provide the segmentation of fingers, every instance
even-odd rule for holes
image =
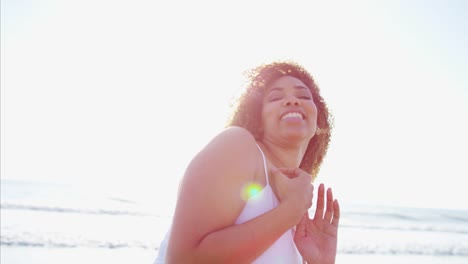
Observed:
[[[317,202],[315,214],[313,219],[319,220],[323,219],[326,223],[330,223],[333,225],[338,226],[340,217],[340,208],[339,204],[337,200],[333,198],[333,193],[331,188],[328,188],[326,192],[326,203],[325,200],[325,188],[324,184],[320,184],[318,192]]]
[[[312,182],[312,177],[310,174],[303,170],[299,168],[278,168],[277,170],[281,171],[283,174],[290,178],[302,177],[303,178],[309,182]]]
[[[272,168],[270,171],[271,175],[272,173],[275,181],[277,180],[281,180],[289,178],[289,176],[285,175],[283,171],[280,169],[276,168]]]
[[[333,195],[332,190],[333,189],[329,188],[327,190],[327,196],[326,209],[325,213],[324,218],[327,223],[330,223],[333,216],[334,211],[333,202]]]
[[[278,197],[280,201],[285,201],[289,198],[293,199],[293,201],[299,202],[300,205],[304,206],[304,209],[309,209],[312,205],[314,186],[310,183],[311,175],[302,170],[298,168],[278,168],[272,167],[270,171],[272,175],[272,178],[275,183]]]
[[[333,214],[332,225],[338,226],[340,217],[340,207],[338,201],[339,200],[334,200],[333,205],[334,212]]]
[[[280,171],[289,178],[294,178],[298,176],[299,175],[299,171],[295,168],[278,168],[279,172]]]
[[[318,192],[316,209],[314,217],[314,219],[322,219],[324,211],[324,185],[323,183],[319,185],[319,189]]]
[[[285,176],[288,178],[295,178],[300,175],[298,169],[294,168],[272,168],[270,172],[276,175],[280,175]]]

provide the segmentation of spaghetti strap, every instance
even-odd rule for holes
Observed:
[[[258,149],[259,149],[263,159],[264,169],[265,173],[266,181],[267,186],[269,186],[269,180],[267,167],[266,163],[266,159],[264,154],[262,150],[258,144],[256,144]]]

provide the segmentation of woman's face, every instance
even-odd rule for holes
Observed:
[[[262,116],[262,123],[264,134],[264,140],[279,140],[291,144],[291,140],[308,141],[314,136],[317,126],[317,109],[310,90],[301,80],[291,76],[283,76],[278,79],[269,86],[263,99]]]

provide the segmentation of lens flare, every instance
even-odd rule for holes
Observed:
[[[241,198],[245,201],[250,200],[248,199],[256,198],[262,189],[262,186],[257,183],[248,183],[250,184],[246,184],[242,189],[241,194]]]

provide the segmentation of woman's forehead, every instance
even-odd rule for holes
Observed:
[[[300,89],[304,88],[309,89],[300,79],[293,76],[287,75],[279,78],[274,81],[267,87],[267,91],[274,90],[281,90],[285,88],[292,87]]]

